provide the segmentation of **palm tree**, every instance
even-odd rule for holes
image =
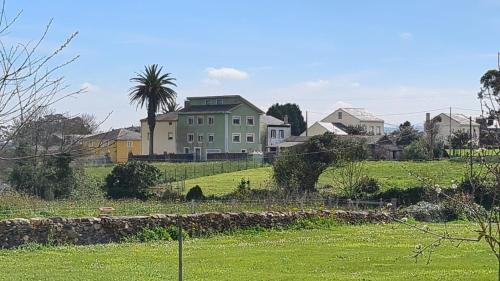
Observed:
[[[176,78],[170,77],[171,73],[162,74],[162,67],[158,68],[158,64],[152,64],[154,65],[145,66],[145,71],[130,79],[131,82],[138,83],[131,88],[129,94],[131,103],[137,103],[137,107],[142,107],[146,106],[147,110],[147,120],[150,132],[149,137],[149,155],[153,155],[153,143],[154,131],[156,123],[156,114],[160,108],[169,104],[175,104],[175,100],[177,93],[170,86],[177,86],[174,82]]]
[[[173,103],[169,103],[165,105],[162,106],[162,111],[163,113],[176,112],[181,110],[182,108],[179,103],[174,102]]]

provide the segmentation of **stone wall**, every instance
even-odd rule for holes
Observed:
[[[83,245],[118,242],[125,237],[133,235],[145,228],[152,228],[158,226],[169,227],[177,224],[179,216],[158,214],[147,216],[133,216],[86,218],[45,218],[0,220],[0,248],[13,248],[23,244],[33,242],[43,244],[51,243],[56,245],[67,244]],[[329,217],[349,223],[362,223],[366,222],[377,223],[387,221],[387,217],[382,213],[337,211],[333,212],[325,211],[311,211],[307,212],[274,212],[252,213],[248,212],[242,213],[206,213],[186,215],[181,216],[183,228],[191,234],[200,234],[226,231],[239,228],[256,227],[270,228],[286,226],[300,218]]]

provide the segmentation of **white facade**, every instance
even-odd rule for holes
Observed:
[[[450,119],[450,114],[442,113],[433,118],[434,119],[439,116],[441,118],[441,122],[436,123],[437,131],[436,140],[441,141],[448,145],[450,133],[450,123],[451,125],[451,134],[458,131],[462,131],[468,133],[470,132],[470,122],[469,117],[462,114],[452,114]],[[480,125],[474,121],[474,117],[472,120],[472,138],[475,144],[479,142]]]
[[[156,124],[154,132],[153,150],[154,154],[165,154],[176,153],[176,136],[177,118],[177,114],[169,114],[158,115],[157,119]],[[141,119],[141,152],[143,156],[149,154],[149,127],[146,119]]]
[[[384,120],[377,117],[373,114],[369,112],[362,108],[339,108],[325,118],[321,120],[321,122],[330,123],[339,123],[345,126],[359,126],[363,127],[368,134],[379,135],[384,134]]]
[[[261,132],[264,132],[261,136],[263,145],[264,143],[263,151],[269,152],[273,151],[277,151],[277,148],[280,143],[284,142],[287,138],[291,136],[291,125],[286,123],[282,120],[276,118],[272,116],[264,115],[261,118]]]

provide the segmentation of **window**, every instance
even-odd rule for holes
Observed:
[[[190,152],[190,151],[189,147],[184,147],[184,152],[185,154],[189,154]]]
[[[246,142],[249,143],[254,143],[254,133],[247,133],[246,136]]]
[[[198,140],[197,138],[198,143],[202,143],[203,141],[203,139],[204,135],[202,134],[198,134]]]
[[[133,142],[131,141],[127,141],[127,147],[130,148],[133,146]]]
[[[172,140],[173,138],[173,132],[168,132],[168,140]]]
[[[246,149],[242,149],[241,152],[242,153],[246,153],[248,151]]]
[[[285,137],[285,133],[283,129],[280,129],[279,132],[279,137],[280,139],[284,139]]]
[[[247,126],[254,126],[255,124],[254,116],[247,116],[246,119]]]
[[[338,113],[338,119],[342,119],[342,113],[340,110]]]
[[[209,116],[208,115],[207,120],[208,125],[213,125],[215,120],[214,116]]]
[[[206,99],[205,102],[206,105],[210,105],[214,104],[212,99]]]
[[[204,117],[202,116],[198,116],[197,119],[197,125],[203,125],[204,121]]]
[[[188,133],[187,136],[187,141],[188,143],[192,143],[194,140],[194,134],[192,133]]]
[[[173,123],[171,122],[169,122],[169,126],[172,126]]]
[[[276,138],[276,131],[277,130],[273,129],[271,131],[271,138],[274,139]]]
[[[373,133],[374,133],[374,126],[370,126],[370,131],[368,132]]]
[[[209,134],[208,137],[208,141],[209,143],[213,143],[214,141],[214,134]]]
[[[233,133],[232,136],[232,142],[235,143],[240,143],[241,141],[241,134],[239,133]]]
[[[218,105],[222,105],[223,103],[223,99],[221,98],[217,98],[216,101],[217,106]]]
[[[381,127],[379,126],[377,126],[377,135],[381,135]]]
[[[187,124],[189,125],[193,125],[194,123],[194,117],[192,116],[188,116],[187,119]]]
[[[232,124],[234,125],[238,125],[238,127],[241,123],[241,117],[239,116],[233,116],[232,119]]]

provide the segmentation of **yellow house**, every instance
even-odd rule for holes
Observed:
[[[90,158],[104,162],[123,163],[128,161],[129,154],[136,155],[141,155],[141,133],[136,132],[125,129],[116,129],[108,132],[98,134],[87,137],[82,140],[82,145],[89,155]]]

